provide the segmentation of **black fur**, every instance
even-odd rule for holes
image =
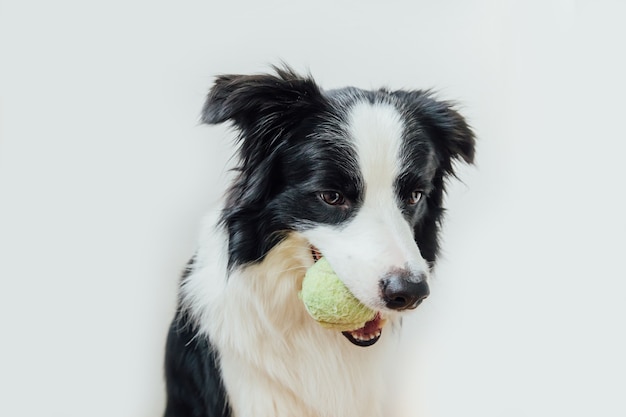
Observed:
[[[164,417],[230,417],[231,413],[227,403],[226,396],[219,370],[218,357],[206,336],[198,335],[187,314],[180,312],[175,318],[169,330],[166,347],[165,374],[166,378],[167,402]]]
[[[401,100],[404,113],[412,127],[413,135],[408,135],[405,151],[410,161],[409,165],[417,168],[425,166],[418,160],[423,159],[420,155],[411,155],[414,150],[424,148],[414,144],[423,142],[425,138],[433,145],[437,156],[437,167],[429,188],[426,211],[414,225],[414,236],[423,257],[433,266],[439,251],[439,230],[444,212],[443,203],[443,197],[445,190],[445,180],[447,176],[454,175],[454,161],[459,160],[473,164],[475,147],[475,140],[473,132],[465,121],[449,102],[435,100],[430,92],[418,91],[397,91],[392,93]]]
[[[218,355],[205,335],[199,335],[192,320],[182,308],[179,300],[179,309],[169,329],[166,346],[165,369],[167,400],[164,417],[232,417],[219,369],[219,360]],[[188,263],[181,277],[181,282],[185,280],[193,270],[196,260],[192,258]]]
[[[204,107],[203,120],[208,123],[219,123],[230,119],[240,132],[240,145],[241,163],[238,169],[240,174],[231,191],[222,217],[229,233],[229,266],[261,261],[267,252],[282,239],[287,231],[304,227],[307,220],[314,222],[338,223],[346,220],[358,205],[343,211],[329,210],[318,203],[317,192],[321,189],[339,189],[351,185],[345,192],[356,199],[361,191],[356,189],[363,182],[350,169],[339,169],[347,164],[356,165],[353,154],[331,134],[334,126],[328,125],[330,132],[324,137],[312,140],[333,113],[330,102],[310,78],[299,77],[290,70],[277,70],[277,75],[241,76],[224,76],[217,79]],[[322,184],[314,172],[329,172]]]
[[[456,158],[472,163],[474,152],[474,135],[464,120],[447,102],[435,100],[428,91],[366,91],[351,87],[327,92],[322,91],[311,78],[299,76],[290,69],[277,69],[276,75],[230,75],[219,77],[209,95],[203,110],[202,120],[207,123],[231,121],[240,133],[240,156],[239,177],[231,188],[222,219],[229,233],[229,263],[230,267],[261,261],[271,248],[281,241],[288,231],[305,229],[308,222],[340,223],[348,219],[359,207],[363,190],[362,180],[359,176],[355,156],[341,124],[347,108],[357,100],[391,103],[399,110],[411,128],[407,133],[407,154],[405,179],[407,184],[397,184],[399,194],[410,192],[416,184],[427,192],[426,210],[406,214],[408,220],[414,225],[416,241],[424,257],[431,265],[435,262],[439,247],[437,236],[443,210],[442,203],[446,176],[453,173],[453,162]],[[319,190],[340,190],[351,203],[342,210],[331,210],[318,203]],[[428,166],[432,167],[429,172],[419,171]]]

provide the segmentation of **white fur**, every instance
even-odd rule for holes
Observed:
[[[352,109],[347,128],[358,154],[359,165],[367,187],[363,205],[354,219],[342,226],[320,226],[301,233],[293,232],[270,252],[260,264],[234,269],[228,277],[226,251],[226,233],[217,225],[217,212],[208,216],[203,232],[194,270],[182,287],[183,301],[219,353],[222,376],[235,417],[381,417],[385,396],[383,376],[397,336],[397,314],[390,312],[381,339],[371,347],[356,347],[337,331],[324,329],[309,317],[298,297],[305,271],[312,263],[310,243],[319,248],[341,278],[361,301],[379,310],[384,309],[379,292],[379,279],[392,268],[408,268],[426,273],[428,269],[413,240],[410,228],[402,216],[393,192],[393,182],[399,170],[401,136],[403,129],[400,117],[391,106],[359,104]]]

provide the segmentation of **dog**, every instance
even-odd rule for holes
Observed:
[[[302,76],[285,66],[263,75],[226,75],[217,77],[201,113],[204,124],[230,123],[238,132],[238,163],[222,206],[205,217],[197,250],[181,278],[178,310],[167,336],[165,368],[167,399],[165,417],[342,417],[383,416],[385,399],[384,370],[392,355],[403,317],[429,295],[428,281],[437,257],[444,190],[457,162],[473,163],[475,147],[474,132],[450,102],[437,100],[430,91],[364,90],[352,87],[325,91],[309,76]],[[344,284],[361,303],[378,313],[362,329],[346,332],[326,329],[310,317],[298,295],[306,271],[323,255]]]

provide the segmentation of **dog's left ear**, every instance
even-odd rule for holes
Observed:
[[[436,109],[432,109],[431,117],[432,129],[434,133],[438,137],[449,153],[450,158],[464,161],[469,164],[474,163],[475,149],[475,137],[472,130],[466,121],[454,108],[449,102],[437,102],[438,105]]]
[[[475,146],[475,135],[466,121],[457,111],[451,102],[435,100],[431,93],[423,91],[412,91],[410,92],[396,92],[407,104],[411,113],[416,117],[420,124],[432,138],[440,156],[441,168],[449,174],[453,173],[452,161],[460,160],[470,164],[474,162]]]

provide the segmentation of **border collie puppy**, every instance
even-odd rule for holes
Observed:
[[[392,359],[402,317],[429,295],[428,279],[437,255],[444,186],[456,160],[471,163],[474,155],[474,135],[463,118],[446,102],[438,101],[426,91],[366,91],[355,88],[324,91],[309,77],[301,77],[288,68],[276,69],[273,75],[228,75],[217,78],[202,112],[202,121],[209,124],[228,122],[239,132],[238,162],[235,177],[220,208],[206,216],[197,251],[181,279],[178,312],[172,323],[167,342],[166,362],[167,402],[165,417],[347,417],[382,416],[385,394],[383,377],[387,359]],[[321,256],[326,257],[337,275],[362,303],[379,313],[361,329],[344,333],[323,328],[308,315],[298,295],[305,272]]]

